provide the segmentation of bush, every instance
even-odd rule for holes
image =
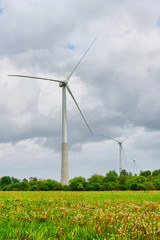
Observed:
[[[103,190],[107,190],[110,191],[115,190],[115,185],[111,182],[107,182],[109,183],[104,183],[103,188],[104,186]]]
[[[134,183],[132,183],[130,189],[133,190],[137,190],[138,187],[136,182]]]
[[[153,184],[156,190],[160,190],[160,178],[155,178],[157,179],[153,179]]]
[[[29,187],[29,191],[38,191],[38,189],[37,185],[33,185]]]
[[[45,184],[41,184],[38,189],[38,190],[43,191],[49,191],[49,187]]]
[[[137,190],[147,190],[146,185],[144,184],[137,184]]]
[[[4,176],[2,177],[1,177],[0,181],[0,185],[3,186],[11,184],[12,182],[11,178],[8,176]]]
[[[23,191],[27,191],[29,187],[29,184],[26,182],[22,182],[20,185],[20,190]]]
[[[84,186],[86,182],[85,178],[81,177],[76,177],[72,179],[68,182],[70,182],[70,186],[72,190],[77,191],[78,190],[79,192],[81,188],[81,190],[84,189]]]
[[[106,173],[105,179],[104,177],[104,182],[116,182],[118,178],[118,173],[117,175],[116,171],[112,170],[113,171],[109,171],[108,173]]]

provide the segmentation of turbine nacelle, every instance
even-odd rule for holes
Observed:
[[[62,87],[67,85],[68,83],[68,81],[66,80],[62,80],[64,81],[59,83],[59,87]]]

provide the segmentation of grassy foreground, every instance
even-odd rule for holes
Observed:
[[[101,240],[106,239],[150,239],[160,239],[160,192],[156,191],[157,192],[0,192],[0,239],[11,240],[17,239],[21,240],[26,239],[38,240],[65,239],[71,240],[72,239],[97,239]]]

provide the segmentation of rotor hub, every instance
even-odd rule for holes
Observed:
[[[68,80],[64,80],[64,81],[59,83],[59,87],[61,87],[66,86],[68,82],[66,81]]]

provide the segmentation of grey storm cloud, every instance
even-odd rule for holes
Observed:
[[[69,83],[74,95],[94,134],[90,134],[74,103],[67,93],[68,121],[68,137],[70,156],[71,177],[82,175],[88,177],[96,172],[104,174],[111,169],[118,170],[118,146],[110,140],[102,138],[98,134],[105,134],[120,140],[134,132],[125,143],[124,147],[126,154],[136,158],[140,169],[150,168],[151,170],[159,167],[158,150],[160,126],[159,122],[160,104],[159,90],[160,56],[160,41],[159,12],[160,2],[156,0],[138,1],[114,0],[100,1],[96,0],[78,1],[69,0],[60,2],[56,1],[18,0],[12,2],[4,0],[0,2],[0,23],[1,33],[0,58],[0,162],[8,161],[10,172],[12,168],[11,158],[15,159],[13,174],[19,174],[18,169],[19,159],[25,154],[21,170],[28,176],[27,168],[31,173],[41,177],[47,177],[47,172],[52,176],[58,178],[57,170],[60,163],[61,139],[61,88],[55,83],[42,82],[38,80],[11,78],[6,75],[11,74],[31,75],[56,79],[66,79],[83,54],[96,36],[99,37],[71,78]],[[40,164],[39,169],[32,165],[33,161]],[[8,171],[7,166],[1,176]],[[143,160],[147,158],[145,166]],[[48,169],[53,168],[53,173]],[[150,162],[152,157],[152,167]]]

